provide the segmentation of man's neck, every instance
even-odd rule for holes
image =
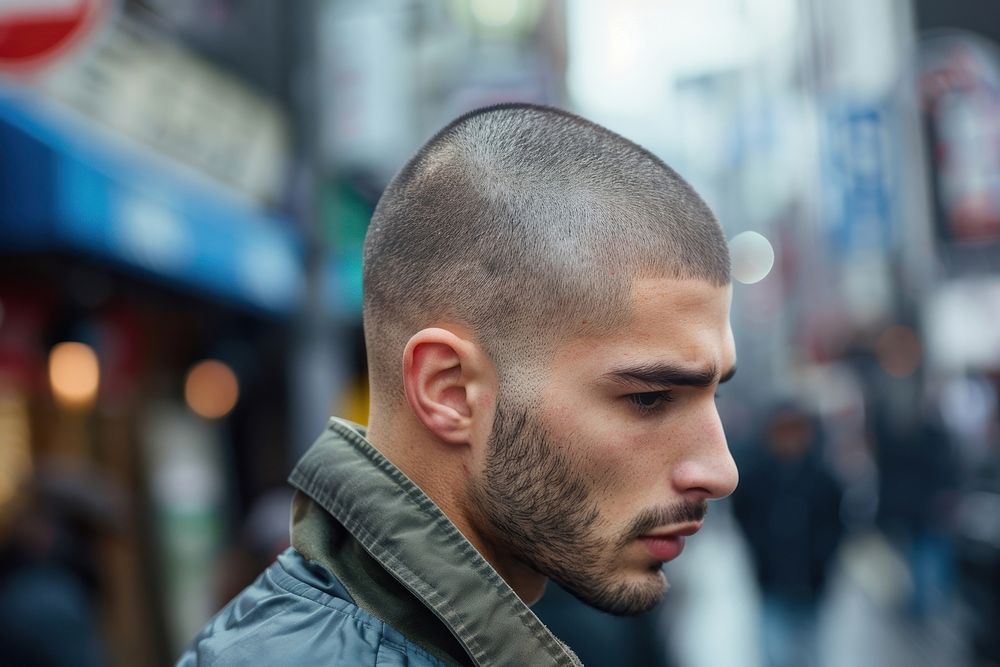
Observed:
[[[397,425],[373,423],[367,428],[367,440],[418,486],[442,511],[524,602],[529,605],[539,600],[544,593],[546,578],[525,564],[513,554],[509,554],[496,540],[491,540],[479,529],[476,514],[467,493],[470,473],[462,456],[464,452],[457,451],[455,446],[434,440],[424,430],[403,428]]]

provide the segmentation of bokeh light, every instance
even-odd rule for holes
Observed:
[[[745,231],[732,238],[729,243],[731,257],[733,278],[739,282],[746,284],[753,284],[759,282],[769,274],[774,265],[775,255],[772,245],[763,235],[752,231]]]
[[[209,359],[195,364],[188,372],[185,384],[185,399],[191,410],[200,416],[209,419],[216,419],[226,416],[235,406],[239,397],[239,385],[236,375],[230,367],[221,361]]]
[[[97,355],[90,346],[79,342],[64,342],[53,346],[49,356],[49,378],[54,397],[63,406],[71,408],[86,408],[93,404],[97,396],[100,375]]]

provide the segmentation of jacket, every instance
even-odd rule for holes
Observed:
[[[177,667],[247,665],[406,665],[410,667],[467,665],[568,666],[581,664],[574,654],[554,637],[431,499],[365,439],[362,427],[332,418],[328,427],[295,468],[288,480],[297,490],[292,509],[291,547],[212,619],[181,656]]]

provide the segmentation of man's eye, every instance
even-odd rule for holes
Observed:
[[[650,392],[641,392],[628,395],[629,400],[640,412],[645,413],[653,412],[662,407],[673,399],[671,392],[667,391],[652,391]]]

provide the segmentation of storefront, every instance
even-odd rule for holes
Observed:
[[[80,502],[74,492],[97,498],[112,515],[109,528],[85,547],[96,564],[100,583],[96,603],[109,652],[120,664],[152,664],[175,651],[219,605],[216,564],[251,499],[283,481],[288,459],[287,353],[304,290],[302,243],[288,221],[267,214],[219,186],[139,146],[129,145],[67,108],[49,102],[28,89],[7,88],[0,95],[0,369],[0,418],[4,422],[0,474],[0,527],[10,523],[22,508],[26,488],[55,487],[61,504]]]

